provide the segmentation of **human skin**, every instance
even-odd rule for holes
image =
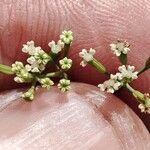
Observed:
[[[150,3],[149,1],[131,1],[129,0],[125,1],[121,0],[117,1],[113,0],[109,1],[104,0],[94,1],[77,1],[45,0],[35,0],[21,1],[17,0],[13,1],[6,0],[4,1],[0,1],[0,43],[0,63],[11,65],[16,60],[24,61],[26,57],[21,51],[22,44],[30,40],[34,40],[36,44],[41,46],[44,50],[49,51],[47,43],[52,40],[56,40],[63,29],[71,29],[74,33],[74,41],[71,48],[70,56],[73,60],[73,67],[70,73],[70,78],[74,81],[89,83],[96,85],[106,79],[103,75],[99,75],[94,69],[88,66],[84,69],[79,66],[80,60],[77,53],[83,48],[88,48],[92,47],[96,49],[96,58],[103,62],[111,72],[115,72],[120,64],[116,57],[109,51],[109,44],[118,38],[125,39],[131,43],[131,51],[129,54],[129,64],[133,64],[138,70],[143,66],[146,59],[150,54],[149,38],[150,34],[149,29],[150,19],[149,15],[150,11],[149,7]],[[140,112],[137,108],[137,104],[133,97],[125,90],[121,90],[116,95],[133,109],[141,118],[147,127],[150,128],[150,120],[148,115],[142,114]],[[150,87],[149,80],[150,82],[149,71],[140,76],[139,79],[134,82],[133,86],[143,92],[150,92]],[[14,88],[18,85],[14,83],[12,78],[0,75],[0,87],[1,91]],[[115,97],[111,97],[112,100],[117,99],[116,105],[119,100]],[[108,113],[110,109],[109,106],[107,109]],[[144,132],[145,133],[147,129],[143,128]],[[140,123],[141,128],[144,126]],[[80,110],[80,106],[76,108]],[[82,130],[77,133],[82,133]],[[77,117],[74,114],[73,117]],[[114,105],[111,106],[115,108]]]
[[[0,149],[10,150],[21,149],[23,150],[28,149],[33,149],[72,150],[97,150],[101,149],[112,150],[149,150],[150,146],[149,142],[150,138],[149,133],[142,122],[128,106],[112,95],[99,92],[99,89],[94,86],[81,83],[72,83],[72,88],[69,92],[61,94],[57,87],[52,87],[50,91],[39,88],[37,91],[34,101],[30,103],[28,103],[19,98],[22,90],[16,90],[0,95],[1,100],[0,105],[1,114],[0,115],[1,122],[0,135]]]

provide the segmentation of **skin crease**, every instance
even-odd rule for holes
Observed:
[[[113,41],[119,38],[123,38],[130,42],[132,51],[129,54],[129,64],[135,65],[137,69],[140,69],[143,65],[146,58],[150,55],[149,46],[149,35],[150,37],[149,26],[150,22],[149,11],[150,1],[136,1],[138,0],[131,1],[129,0],[125,1],[121,0],[117,1],[113,0],[111,1],[101,0],[97,1],[92,0],[90,1],[86,0],[84,1],[76,0],[72,1],[54,0],[49,1],[47,0],[35,0],[21,1],[17,0],[13,1],[6,0],[4,1],[0,1],[0,7],[1,11],[0,16],[0,63],[11,64],[16,60],[25,60],[26,56],[21,51],[22,44],[29,40],[33,40],[45,50],[48,50],[48,46],[44,44],[52,40],[57,40],[61,31],[65,29],[71,29],[74,33],[75,39],[71,51],[70,56],[73,60],[74,64],[70,74],[73,81],[80,81],[96,85],[106,79],[103,75],[99,75],[93,68],[87,67],[83,69],[79,66],[80,60],[77,53],[83,48],[88,48],[92,47],[97,50],[96,57],[104,63],[110,71],[115,72],[120,64],[115,56],[109,51],[109,44]],[[117,94],[121,99],[134,109],[134,110],[146,124],[147,128],[150,128],[150,120],[148,115],[141,114],[137,108],[137,104],[132,97],[127,91],[121,90]],[[150,83],[149,71],[140,76],[138,80],[134,82],[133,86],[144,92],[150,92]],[[0,75],[0,90],[15,88],[16,86],[12,79],[3,75]]]

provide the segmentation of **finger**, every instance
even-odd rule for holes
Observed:
[[[42,148],[47,149],[51,148],[56,150],[63,149],[96,149],[112,149],[116,150],[125,149],[148,150],[150,146],[149,141],[150,136],[147,130],[139,118],[131,111],[129,107],[113,96],[100,93],[96,87],[86,84],[72,83],[72,90],[69,92],[64,94],[60,93],[56,87],[53,87],[50,91],[46,91],[42,89],[38,89],[35,100],[32,103],[26,102],[18,98],[20,94],[20,90],[15,90],[8,94],[6,93],[0,95],[2,100],[0,104],[1,108],[0,119],[1,119],[0,130],[0,144],[1,148],[10,149],[14,148],[15,149],[19,148],[24,149],[28,148],[31,149],[40,149]]]
[[[25,0],[21,1],[17,0],[15,3],[9,2],[0,2],[1,11],[2,9],[0,26],[1,42],[0,46],[1,57],[0,61],[5,64],[10,64],[16,60],[24,60],[26,56],[21,53],[21,45],[27,41],[32,39],[45,50],[49,50],[46,44],[53,39],[58,39],[58,36],[63,29],[71,29],[74,33],[75,37],[70,56],[75,61],[71,73],[72,80],[96,84],[103,81],[106,79],[103,75],[99,75],[95,70],[89,67],[83,69],[79,66],[80,60],[77,53],[83,48],[87,48],[94,47],[97,51],[96,57],[103,62],[110,71],[116,72],[118,65],[120,65],[117,59],[110,51],[108,45],[113,41],[119,38],[124,38],[130,42],[132,50],[129,55],[129,64],[135,65],[137,69],[140,69],[148,55],[150,55],[149,46],[149,31],[148,33],[150,21],[148,17],[149,11],[149,1],[144,2],[140,1],[129,1],[124,2],[123,0],[117,1],[86,1],[82,2],[74,1],[45,1],[41,0],[28,2]],[[147,72],[138,79],[135,83],[136,88],[142,91],[149,92],[150,88],[149,80],[150,82],[149,72]],[[1,89],[5,89],[15,87],[11,77],[9,81],[7,76],[1,75],[0,80]],[[133,108],[137,111],[137,105],[128,93],[122,94],[122,93],[118,95],[123,99]],[[144,116],[147,121],[149,122],[149,117]]]
[[[68,28],[74,30],[75,40],[72,48],[71,57],[75,60],[73,69],[72,74],[74,80],[82,81],[91,83],[96,84],[105,79],[101,76],[92,69],[88,67],[86,71],[79,67],[79,63],[78,52],[83,48],[87,48],[94,47],[97,51],[97,58],[101,60],[106,64],[107,68],[113,72],[116,70],[119,63],[115,56],[112,55],[109,49],[110,42],[119,38],[125,38],[131,42],[132,50],[130,54],[129,61],[130,64],[134,64],[139,69],[143,65],[145,60],[150,54],[148,40],[148,36],[145,32],[147,27],[149,27],[149,21],[146,22],[144,27],[139,26],[139,21],[142,21],[137,15],[144,12],[145,16],[150,12],[144,8],[149,6],[149,2],[145,3],[139,10],[135,7],[142,2],[136,3],[127,2],[121,1],[117,2],[115,1],[107,2],[103,3],[102,1],[86,1],[82,3],[78,3],[75,1],[54,1],[45,1],[45,3],[41,0],[36,2],[32,1],[28,3],[24,0],[23,2],[15,1],[15,3],[7,3],[1,2],[0,6],[2,10],[1,25],[1,62],[8,64],[10,64],[17,59],[22,59],[26,56],[22,54],[21,49],[22,44],[29,40],[33,39],[37,44],[37,45],[41,45],[45,50],[49,47],[44,43],[48,43],[52,39],[57,39],[59,34],[63,29]],[[147,72],[140,80],[143,84],[144,90],[145,88],[149,89],[149,85],[146,83],[150,81]],[[85,76],[87,72],[91,74],[94,77],[89,79],[89,76]],[[132,8],[134,13],[132,13],[130,17],[129,15],[129,8]],[[120,8],[124,8],[124,11],[119,13]],[[134,31],[136,25],[140,27]],[[129,17],[135,18],[129,21]],[[126,5],[130,5],[127,9]],[[135,84],[139,87],[139,83]],[[112,5],[110,4],[114,4],[111,10]],[[141,50],[143,51],[141,56]],[[143,17],[143,22],[145,18]],[[11,8],[7,6],[11,6]]]

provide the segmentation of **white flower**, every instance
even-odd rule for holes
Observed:
[[[45,65],[36,63],[35,63],[31,65],[26,64],[28,65],[25,66],[26,70],[30,71],[34,73],[41,73],[39,72],[44,71],[45,67]]]
[[[31,87],[28,91],[23,94],[22,93],[22,98],[26,99],[27,100],[33,100],[34,96],[34,88]]]
[[[65,79],[61,79],[58,84],[59,85],[57,85],[59,89],[63,92],[65,92],[69,90],[70,90],[71,86],[70,88],[70,80]]]
[[[116,73],[115,75],[111,74],[110,77],[110,78],[114,80],[118,80],[121,81],[122,79],[122,74],[120,73]]]
[[[46,65],[50,59],[50,56],[42,50],[39,51],[34,54],[34,58],[35,58],[38,64],[42,64]]]
[[[35,72],[40,72],[44,70],[46,65],[50,59],[50,56],[41,49],[40,49],[35,53],[33,54],[35,55],[30,56],[27,60],[27,62],[31,65],[27,65],[25,66],[28,71]]]
[[[22,62],[17,61],[13,64],[12,65],[12,71],[15,73],[20,72],[21,69],[24,69],[24,66]]]
[[[42,87],[45,88],[49,89],[53,84],[54,86],[54,82],[50,79],[46,77],[39,80],[39,82],[40,82]]]
[[[60,36],[60,40],[65,44],[70,44],[73,40],[73,32],[69,30],[70,31],[65,31],[67,30],[63,31],[61,35]]]
[[[146,108],[144,104],[139,104],[138,107],[141,111],[142,112],[144,112],[150,114],[150,108]]]
[[[25,44],[23,44],[22,52],[23,51],[25,53],[27,53],[32,56],[32,55],[36,55],[35,54],[40,52],[42,50],[41,47],[37,46],[39,47],[35,47],[34,42],[35,41],[29,41]]]
[[[28,79],[29,75],[29,73],[25,68],[19,71],[21,72],[17,75],[20,76],[25,79]]]
[[[31,72],[36,73],[40,72],[41,70],[40,71],[38,67],[35,67],[34,68],[32,64],[33,69],[32,67],[32,69]]]
[[[127,52],[130,51],[130,48],[126,47],[125,47],[122,52],[125,54],[129,53]]]
[[[145,106],[143,104],[139,104],[138,107],[141,111],[141,112],[145,112]]]
[[[37,60],[36,60],[34,56],[32,56],[28,58],[27,61],[30,65],[26,64],[28,65],[25,66],[26,70],[33,72],[40,72],[39,68],[39,64]]]
[[[22,52],[30,54],[34,52],[35,50],[34,41],[29,41],[25,44],[23,44]]]
[[[32,65],[33,64],[37,61],[36,60],[34,56],[32,56],[28,58],[27,61],[28,63]]]
[[[32,68],[31,65],[27,64],[26,66],[25,64],[25,68],[28,72],[31,71]]]
[[[23,44],[22,52],[27,53],[29,53],[30,50],[35,48],[34,45],[34,41],[28,41],[27,44]]]
[[[118,41],[115,43],[110,44],[111,49],[113,53],[117,56],[120,56],[122,52],[124,54],[125,54],[129,53],[127,52],[130,51],[129,44],[126,42],[120,41]]]
[[[122,86],[122,83],[118,81],[116,77],[114,78],[115,77],[111,77],[114,79],[110,79],[106,81],[102,84],[99,84],[98,87],[99,87],[101,91],[105,91],[105,90],[109,93],[113,93],[117,90]]]
[[[14,81],[18,83],[22,83],[26,81],[22,78],[17,76],[18,77],[14,77]]]
[[[16,77],[14,77],[14,81],[18,83],[28,82],[32,81],[33,77],[32,74],[31,74],[24,68],[25,69],[21,69],[19,73],[18,71],[16,74]]]
[[[144,112],[150,114],[150,97],[149,93],[145,93],[143,94],[137,91],[134,93],[134,96],[142,102],[143,100],[143,103],[139,104],[138,108],[142,111],[140,112]]]
[[[113,93],[121,87],[126,83],[127,83],[135,79],[137,79],[138,75],[137,77],[138,72],[134,72],[135,67],[133,66],[128,65],[127,68],[124,64],[123,66],[121,66],[117,69],[121,72],[116,73],[115,75],[111,74],[110,77],[110,79],[106,81],[102,84],[99,84],[98,87],[99,87],[101,91],[105,91],[105,90],[110,93]]]
[[[30,56],[27,60],[28,63],[30,63],[26,65],[25,68],[29,73],[29,71],[32,72],[41,73],[45,68],[46,64],[48,63],[51,58],[48,54],[41,49],[41,47],[35,47],[34,45],[34,41],[29,41],[31,42],[27,42],[27,44],[24,44],[23,47],[22,51],[29,54]]]
[[[38,68],[40,71],[44,71],[45,69],[45,65],[44,64],[40,64],[38,67]]]
[[[14,81],[16,81],[18,83],[28,82],[32,80],[33,78],[32,74],[30,73],[29,72],[29,67],[27,70],[26,67],[25,68],[22,62],[20,62],[16,61],[13,65],[12,63],[12,71],[16,74],[16,78],[15,76]]]
[[[82,50],[79,54],[79,56],[84,60],[79,64],[83,67],[84,67],[88,64],[86,63],[92,61],[94,57],[93,57],[96,52],[94,49],[90,48],[89,52],[88,53],[86,49],[82,49]]]
[[[122,79],[126,79],[133,80],[138,78],[138,73],[136,70],[134,73],[135,67],[133,66],[128,65],[127,67],[124,65],[120,66],[118,69],[121,73]]]
[[[66,56],[64,59],[63,57],[63,59],[59,61],[59,63],[61,67],[61,69],[66,70],[70,69],[72,65],[72,60],[67,58]]]
[[[60,39],[57,43],[56,45],[55,41],[51,41],[48,45],[51,49],[52,53],[58,54],[62,49],[63,47],[64,49],[64,44]]]

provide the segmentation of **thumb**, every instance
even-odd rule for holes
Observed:
[[[8,93],[4,93],[0,95],[0,112],[1,110],[0,118],[1,122],[0,127],[0,148],[5,150],[16,149],[20,149],[24,150],[28,148],[30,150],[34,149],[57,150],[81,150],[97,150],[101,149],[112,150],[122,150],[124,149],[129,150],[133,149],[140,150],[148,150],[150,147],[149,140],[150,136],[147,130],[141,121],[130,108],[123,103],[118,99],[112,95],[101,93],[99,91],[95,86],[79,83],[72,83],[72,88],[69,92],[62,94],[54,85],[49,92],[43,89],[38,89],[34,101],[31,103],[23,101],[18,98],[20,94],[21,90],[13,90]]]

